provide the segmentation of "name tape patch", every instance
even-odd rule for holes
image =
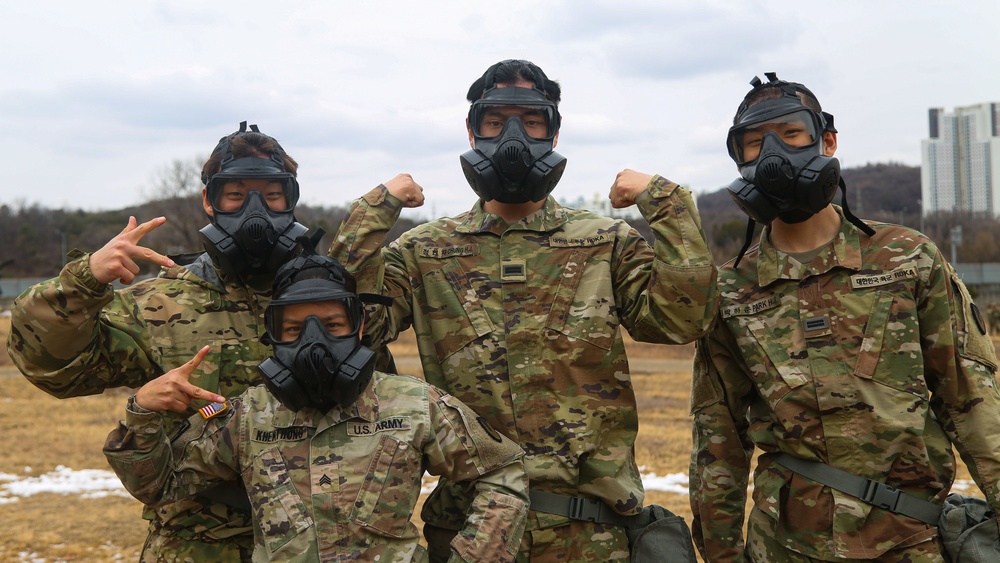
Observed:
[[[280,441],[300,441],[304,439],[308,436],[308,429],[305,427],[291,427],[289,428],[278,428],[271,430],[257,430],[256,434],[253,438],[254,442],[269,443],[274,443]]]
[[[915,267],[911,265],[907,265],[888,272],[868,275],[863,274],[859,274],[851,276],[851,284],[854,289],[861,288],[873,287],[890,284],[905,279],[913,279],[917,277],[917,271]]]
[[[348,424],[348,436],[367,436],[374,435],[380,432],[394,430],[410,430],[410,422],[408,417],[394,417],[372,422],[352,422]]]
[[[780,304],[780,295],[774,295],[746,304],[733,305],[724,307],[720,310],[723,318],[728,318],[736,316],[742,316],[756,314],[769,309],[776,307]]]
[[[570,238],[564,237],[551,237],[548,244],[552,247],[581,247],[596,246],[613,242],[614,238],[611,234],[599,234],[594,236],[582,237],[574,237]]]
[[[446,246],[441,247],[435,246],[421,246],[417,249],[420,256],[430,258],[447,258],[455,256],[469,256],[477,254],[477,249],[475,244],[466,244],[468,245]]]

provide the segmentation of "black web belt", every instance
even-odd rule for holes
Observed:
[[[857,498],[865,503],[921,521],[936,527],[942,510],[941,506],[909,495],[895,488],[880,482],[855,475],[821,462],[803,460],[784,453],[769,456],[776,462],[802,476]]]
[[[612,525],[627,528],[640,527],[646,523],[642,515],[626,516],[619,514],[602,501],[585,497],[569,496],[533,490],[529,490],[530,509],[535,511],[569,517],[570,519]]]

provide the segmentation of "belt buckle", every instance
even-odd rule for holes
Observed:
[[[886,510],[895,511],[901,493],[898,489],[880,482],[867,479],[862,494],[859,498],[872,505]]]
[[[597,522],[600,516],[602,502],[597,500],[580,497],[571,497],[569,504],[569,513],[568,515],[571,519],[592,522]]]

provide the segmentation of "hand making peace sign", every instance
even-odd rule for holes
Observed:
[[[143,385],[136,394],[135,403],[142,408],[152,411],[160,411],[169,410],[177,412],[185,412],[192,401],[198,399],[221,403],[226,401],[226,398],[191,384],[188,379],[210,350],[210,346],[205,346],[188,362]]]
[[[131,284],[140,270],[134,259],[140,259],[171,268],[174,264],[173,260],[137,244],[145,235],[166,222],[164,217],[156,218],[137,226],[136,218],[131,216],[125,229],[99,250],[93,253],[90,257],[89,265],[94,277],[101,283],[108,284],[119,278],[126,285]]]

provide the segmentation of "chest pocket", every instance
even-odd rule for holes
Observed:
[[[250,484],[248,492],[250,497],[251,505],[260,528],[268,554],[272,556],[300,533],[313,525],[313,521],[305,504],[296,490],[289,474],[288,468],[277,447],[272,447],[261,452],[253,461],[249,469],[252,475],[244,475],[244,482]]]
[[[590,247],[576,248],[561,248],[553,241],[553,252],[565,253],[564,266],[553,296],[546,327],[574,339],[586,342],[605,350],[611,350],[619,324],[619,319],[614,296],[612,273],[610,266],[610,254],[612,246],[611,241]]]
[[[482,303],[488,296],[477,291],[470,276],[481,275],[463,267],[460,257],[451,254],[449,257],[429,261],[431,268],[423,273],[422,298],[413,301],[425,303],[419,312],[414,311],[414,315],[425,315],[431,322],[423,323],[430,329],[436,354],[442,361],[457,352],[476,339],[494,331],[494,326]],[[441,248],[417,248],[417,252],[424,260],[437,258]],[[473,261],[479,252],[474,244],[462,247],[459,255]],[[485,281],[474,284],[483,291],[489,291]]]
[[[850,296],[856,303],[858,318],[842,320],[843,323],[856,322],[855,337],[840,339],[847,357],[855,362],[853,372],[855,376],[874,381],[898,391],[925,398],[930,395],[924,376],[923,356],[920,347],[920,330],[913,293],[906,284],[901,283],[872,290],[854,290]],[[858,343],[853,347],[848,347],[847,343]]]
[[[409,444],[384,433],[367,470],[361,489],[355,502],[351,519],[368,528],[390,537],[401,537],[405,535],[409,526],[411,513],[420,492],[422,475],[421,454]]]
[[[791,389],[804,385],[809,379],[808,361],[794,358],[791,353],[797,349],[803,349],[805,344],[798,326],[799,316],[797,308],[792,309],[795,299],[783,305],[780,293],[765,296],[752,302],[733,304],[722,307],[721,314],[736,339],[748,367],[759,390],[772,404]],[[784,385],[775,385],[772,376],[774,372],[778,373]]]

